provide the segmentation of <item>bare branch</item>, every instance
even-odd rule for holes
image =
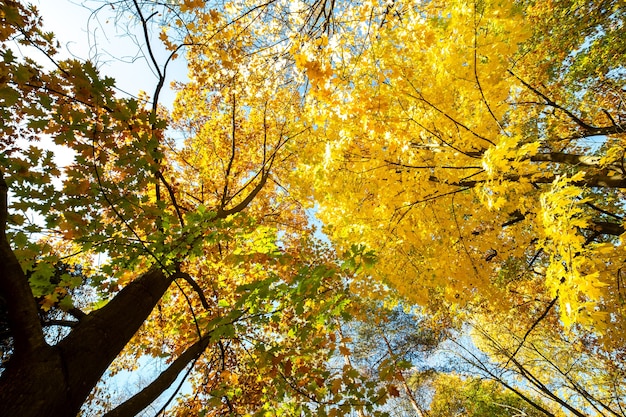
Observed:
[[[535,321],[527,331],[523,337],[522,340],[514,352],[510,356],[508,360],[504,366],[506,368],[512,359],[514,360],[515,355],[519,352],[527,338],[534,329],[547,315],[550,310],[555,304],[559,297],[558,298],[558,294],[548,305],[545,310]]]

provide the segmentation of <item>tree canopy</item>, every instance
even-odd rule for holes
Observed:
[[[152,91],[121,94],[95,61],[59,58],[61,47],[34,6],[16,0],[0,1],[0,338],[3,362],[0,377],[0,415],[138,415],[183,376],[190,390],[158,407],[172,415],[388,415],[395,400],[406,400],[408,412],[420,415],[550,415],[625,415],[626,293],[623,266],[626,113],[624,107],[625,10],[621,1],[531,0],[334,1],[205,2],[196,0],[103,2],[100,9],[131,16],[143,56],[157,77]],[[119,370],[132,370],[145,356],[161,360],[164,371],[119,404],[106,400],[107,380]],[[421,365],[447,342],[465,363],[464,372]],[[42,142],[46,137],[74,158],[62,167]],[[167,87],[174,60],[184,60],[188,73]],[[165,87],[177,91],[172,105],[161,100]]]

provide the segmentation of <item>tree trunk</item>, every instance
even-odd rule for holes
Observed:
[[[75,417],[91,391],[111,363],[138,330],[169,286],[172,279],[159,269],[153,269],[141,275],[119,292],[106,306],[83,317],[69,335],[55,346],[46,345],[35,302],[26,276],[10,246],[5,232],[8,214],[7,195],[7,186],[0,171],[0,294],[6,299],[10,325],[14,343],[14,353],[0,379],[0,416],[39,417],[51,416],[58,417]]]
[[[168,287],[171,281],[162,271],[154,269],[144,274],[128,285],[112,300],[104,307],[85,316],[69,335],[55,346],[45,346],[23,353],[17,350],[0,379],[0,416],[40,417],[44,416],[75,417],[91,391],[111,363],[147,318],[156,304]]]

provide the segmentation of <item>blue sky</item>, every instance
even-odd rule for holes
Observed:
[[[122,91],[135,96],[141,90],[151,93],[156,85],[157,79],[140,49],[132,37],[128,36],[126,24],[130,22],[130,13],[124,13],[107,5],[100,1],[88,0],[30,0],[37,6],[44,20],[45,30],[54,32],[62,47],[62,57],[73,56],[82,59],[89,59],[96,63],[102,74],[115,78],[117,87]],[[183,60],[178,60],[170,71],[169,81],[175,78],[184,79],[186,72]],[[164,91],[160,102],[169,107],[174,97],[173,91]],[[157,47],[157,59],[165,57],[164,51],[159,52]],[[96,15],[90,9],[102,8]],[[140,36],[140,32],[136,30],[134,35]]]
[[[94,62],[102,74],[114,78],[120,95],[137,95],[140,90],[152,95],[158,80],[137,42],[132,36],[128,36],[128,29],[125,25],[131,21],[131,13],[122,13],[99,0],[30,0],[38,9],[43,19],[45,30],[53,32],[61,45],[59,58],[68,58],[73,57]],[[186,68],[183,59],[178,59],[168,71],[169,77],[159,100],[161,104],[171,108],[175,93],[167,87],[173,79],[182,80],[186,79]],[[60,167],[66,166],[73,161],[73,154],[67,149],[56,145],[48,138],[41,138],[40,146],[55,151],[55,160]],[[165,63],[166,54],[157,40],[156,45],[157,59]],[[141,34],[136,25],[133,37]],[[91,11],[101,7],[99,12],[95,14]]]

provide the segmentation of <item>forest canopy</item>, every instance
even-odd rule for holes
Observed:
[[[156,78],[151,91],[120,91],[99,60],[68,56],[34,5],[19,1],[1,0],[0,21],[0,414],[26,416],[133,415],[176,415],[325,416],[442,415],[626,416],[625,224],[626,152],[625,10],[621,1],[558,0],[288,1],[119,0],[98,2],[91,17],[109,16],[114,28],[125,31]],[[160,372],[125,398],[113,398],[110,385],[117,371],[132,371],[148,357],[160,363]],[[188,74],[172,74],[172,64],[183,61]],[[72,155],[72,162],[61,166],[54,152]],[[169,88],[177,94],[173,104],[162,99]]]

